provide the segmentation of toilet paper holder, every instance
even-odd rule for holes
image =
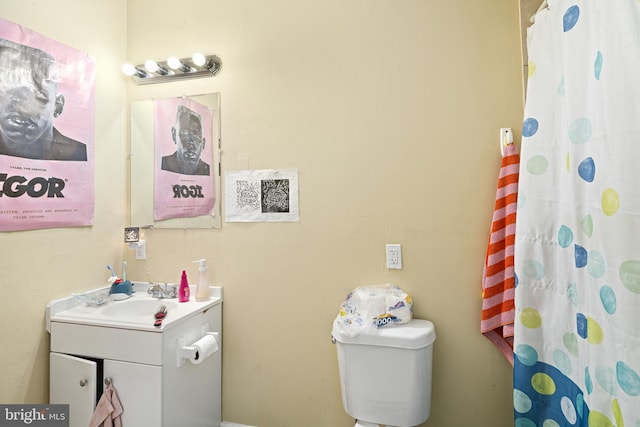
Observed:
[[[198,360],[200,356],[198,353],[198,348],[193,345],[199,340],[197,340],[191,345],[185,345],[185,341],[183,337],[177,338],[177,367],[181,367],[185,362],[187,360],[193,361],[194,360]],[[219,350],[219,332],[206,332],[201,338],[201,339],[207,336],[212,336],[215,340],[217,344],[217,348],[214,352]]]

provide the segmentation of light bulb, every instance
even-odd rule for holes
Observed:
[[[140,78],[145,78],[150,77],[148,73],[142,69],[132,65],[132,64],[127,63],[123,65],[121,69],[124,74],[128,76],[134,76]]]
[[[147,60],[144,65],[146,70],[150,72],[155,72],[159,70],[159,66],[155,61],[151,60]]]
[[[167,59],[167,65],[171,68],[175,70],[179,70],[183,73],[189,73],[194,71],[196,70],[186,64],[176,57],[171,57]]]
[[[168,66],[173,69],[178,69],[182,68],[184,64],[176,57],[169,57],[167,61]]]
[[[121,69],[124,74],[128,76],[132,76],[136,74],[137,70],[136,71],[136,67],[129,63],[124,63],[126,64],[123,64]]]
[[[200,67],[206,64],[206,60],[205,56],[201,53],[194,53],[192,57],[193,62],[196,66]]]

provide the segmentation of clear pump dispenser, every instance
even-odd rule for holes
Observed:
[[[206,259],[201,259],[197,261],[192,261],[195,263],[199,263],[199,278],[196,290],[196,301],[205,301],[210,299],[210,295],[209,282],[208,278],[207,271]]]

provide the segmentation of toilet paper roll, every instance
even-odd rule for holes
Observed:
[[[387,313],[392,315],[396,317],[397,319],[395,323],[408,323],[412,318],[412,307],[411,298],[407,296],[407,294],[399,294],[388,295],[386,299]]]
[[[214,336],[210,335],[207,335],[191,345],[197,350],[192,354],[194,355],[188,359],[194,364],[200,364],[219,349],[218,343]]]
[[[354,304],[357,308],[357,312],[365,319],[372,319],[380,315],[385,313],[386,297],[384,292],[371,288],[364,288],[354,292],[353,301],[354,299]]]

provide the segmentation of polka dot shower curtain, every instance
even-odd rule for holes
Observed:
[[[640,427],[640,0],[548,0],[548,8],[539,12],[528,33],[529,70],[527,99],[522,132],[521,161],[516,231],[515,268],[517,282],[514,356],[514,414],[516,427]]]

